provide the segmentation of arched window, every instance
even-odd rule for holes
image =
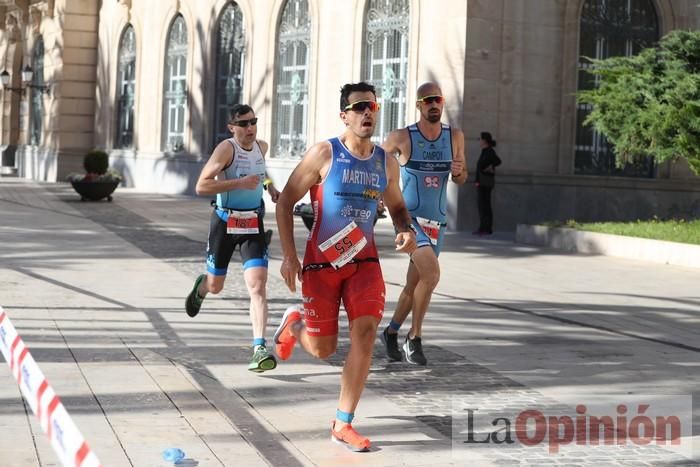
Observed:
[[[31,110],[29,142],[32,145],[39,145],[41,141],[44,114],[43,95],[41,90],[44,86],[44,55],[45,51],[43,37],[39,36],[36,41],[32,54],[31,65],[33,72],[31,85],[36,86],[31,88]]]
[[[276,63],[276,77],[275,124],[272,144],[274,157],[300,157],[306,149],[308,100],[310,33],[311,25],[307,0],[288,0],[284,8],[279,26]]]
[[[236,3],[227,5],[219,19],[216,50],[216,81],[214,127],[214,144],[231,136],[227,129],[228,117],[228,111],[234,104],[241,103],[243,79],[243,70],[245,54],[245,35],[243,17],[240,9]]]
[[[373,140],[380,143],[389,132],[406,124],[406,107],[408,59],[409,0],[370,0],[366,14],[366,25],[363,55],[363,78],[377,88],[377,99],[381,106],[376,132]]]
[[[183,17],[179,14],[172,23],[168,34],[165,65],[164,81],[163,114],[162,151],[178,152],[184,150],[185,118],[187,99],[186,74],[187,66],[187,28]]]
[[[136,47],[134,28],[129,24],[124,31],[121,38],[119,48],[117,78],[117,132],[116,136],[115,147],[120,148],[128,148],[133,147],[134,125],[134,106],[135,84]]]
[[[580,24],[580,32],[578,90],[592,89],[597,86],[596,79],[584,70],[592,65],[584,57],[600,59],[616,56],[630,56],[638,53],[643,49],[654,45],[659,40],[659,29],[658,18],[652,0],[587,0],[583,6]],[[575,154],[575,172],[579,174],[612,175],[648,177],[653,176],[653,158],[647,158],[635,164],[629,164],[620,170],[615,167],[615,156],[607,140],[590,126],[583,126],[584,121],[592,109],[589,104],[577,103],[577,124]]]

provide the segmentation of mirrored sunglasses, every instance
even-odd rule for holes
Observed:
[[[441,95],[432,95],[428,96],[425,96],[416,100],[419,102],[422,102],[426,104],[436,103],[437,104],[442,104],[444,101],[444,97]]]
[[[368,109],[372,112],[376,112],[380,109],[380,105],[375,101],[364,100],[366,101],[358,101],[351,104],[345,107],[344,111],[348,111],[351,110],[355,112],[363,112]]]
[[[258,117],[246,120],[239,120],[231,122],[230,124],[235,126],[242,127],[247,127],[250,125],[256,125],[258,120]]]

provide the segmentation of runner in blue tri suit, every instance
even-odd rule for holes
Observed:
[[[417,250],[411,256],[405,284],[392,319],[381,335],[389,360],[402,361],[402,355],[398,347],[398,330],[412,310],[412,325],[406,337],[403,347],[407,362],[426,366],[427,360],[422,349],[422,324],[430,302],[432,293],[439,280],[440,272],[438,259],[447,219],[447,186],[449,178],[457,184],[464,184],[467,178],[464,150],[464,135],[460,129],[441,123],[444,100],[440,87],[436,83],[428,82],[418,88],[416,106],[420,113],[419,122],[390,133],[383,145],[388,157],[396,155],[400,164],[404,198],[416,231]]]
[[[293,306],[287,309],[275,334],[276,352],[279,359],[288,360],[297,344],[314,357],[326,359],[336,351],[338,340],[338,320],[341,301],[348,316],[350,341],[350,348],[345,360],[336,415],[331,426],[331,439],[353,451],[365,452],[371,449],[371,441],[357,432],[351,424],[369,373],[377,329],[382,318],[385,301],[385,286],[374,241],[373,226],[378,200],[383,197],[397,231],[395,239],[397,250],[410,254],[415,248],[415,235],[411,227],[411,218],[402,198],[399,183],[399,164],[371,141],[377,120],[379,107],[374,86],[362,82],[346,84],[341,90],[339,117],[347,129],[338,137],[311,146],[290,176],[279,199],[276,214],[283,259],[280,271],[289,289],[295,292],[297,278],[302,281],[303,307]],[[309,190],[314,213],[314,223],[306,243],[303,265],[298,259],[293,232],[293,207]]]
[[[215,205],[211,216],[206,261],[207,274],[198,276],[185,302],[186,313],[192,318],[197,315],[207,293],[218,294],[223,288],[229,263],[237,245],[243,262],[244,278],[250,298],[250,317],[253,329],[253,355],[247,368],[255,373],[273,369],[277,366],[274,356],[267,351],[264,338],[268,314],[266,287],[268,267],[267,246],[263,224],[264,211],[261,202],[263,189],[267,189],[273,202],[277,201],[279,193],[266,176],[265,157],[269,144],[257,138],[257,120],[251,106],[239,104],[231,109],[228,127],[232,137],[218,144],[202,171],[196,185],[197,195],[216,195]]]

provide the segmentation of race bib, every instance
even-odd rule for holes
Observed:
[[[350,224],[318,246],[326,258],[334,268],[338,269],[352,260],[364,247],[368,243],[361,229],[360,229],[353,220]]]
[[[258,214],[254,211],[247,211],[243,212],[230,210],[227,222],[227,234],[255,234],[259,233],[259,225]]]
[[[416,219],[418,223],[422,230],[423,230],[430,240],[432,245],[437,245],[439,237],[440,232],[441,224],[440,222],[424,218],[418,217]]]

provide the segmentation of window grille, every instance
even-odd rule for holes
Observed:
[[[33,72],[32,80],[31,84],[37,87],[31,87],[30,97],[31,96],[30,104],[31,106],[30,121],[30,145],[39,145],[41,142],[44,113],[44,109],[43,94],[41,90],[44,86],[44,57],[45,53],[43,37],[39,36],[36,41],[32,54],[31,65]]]
[[[373,141],[381,143],[388,133],[406,125],[408,56],[409,10],[409,0],[371,0],[368,5],[365,22],[366,26],[363,56],[363,76],[366,81],[374,85],[377,91],[377,99],[381,106]]]
[[[598,84],[595,77],[584,71],[592,65],[584,57],[600,59],[616,56],[630,56],[638,53],[643,49],[653,46],[659,40],[659,28],[657,14],[651,0],[587,0],[583,7],[580,25],[580,40],[578,66],[578,90],[587,90],[595,88]],[[613,149],[604,136],[596,131],[590,126],[584,126],[583,122],[592,110],[589,104],[577,103],[576,112],[575,170],[576,174],[652,177],[654,172],[653,158],[647,157],[618,169],[615,163],[615,156]]]
[[[117,104],[118,108],[117,123],[117,130],[115,146],[118,148],[128,148],[133,147],[134,125],[135,70],[136,62],[136,45],[134,28],[129,24],[124,31],[121,38],[119,47],[117,79]]]
[[[179,14],[173,22],[168,33],[164,79],[162,148],[164,151],[179,152],[184,150],[185,118],[187,103],[186,73],[187,67],[187,28],[183,17]]]
[[[227,128],[229,109],[234,105],[240,103],[242,98],[243,72],[245,57],[245,32],[242,12],[236,3],[231,3],[226,6],[219,20],[217,37],[216,62],[216,85],[214,117],[214,143],[217,144],[221,141],[231,136]]]
[[[276,89],[272,156],[282,158],[300,158],[306,150],[308,109],[309,59],[311,26],[308,0],[288,0],[284,8],[279,26],[276,65]]]

